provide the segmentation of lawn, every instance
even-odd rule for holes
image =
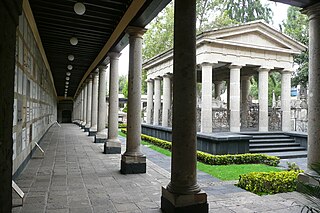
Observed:
[[[246,174],[252,172],[262,172],[281,171],[283,171],[275,167],[269,166],[262,164],[243,164],[221,165],[210,165],[199,162],[198,161],[197,166],[199,170],[209,174],[212,176],[217,178],[221,180],[237,180],[239,179],[239,175],[244,174]],[[171,152],[168,150],[159,147],[149,143],[145,141],[141,141],[142,144],[154,150],[167,156],[171,156]],[[124,137],[126,136],[124,133],[120,132],[118,134]]]

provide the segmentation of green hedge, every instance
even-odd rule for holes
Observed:
[[[199,151],[197,151],[197,158],[198,160],[207,164],[214,165],[218,165],[239,164],[265,164],[271,166],[276,166],[279,164],[280,160],[278,157],[270,156],[263,154],[234,154],[218,155],[214,155],[206,153]]]
[[[263,154],[239,154],[233,155],[229,154],[225,155],[214,155],[199,151],[197,151],[197,157],[198,161],[211,165],[218,165],[239,164],[264,164],[272,166],[276,166],[279,164],[280,160],[278,157],[270,156]],[[171,150],[171,142],[152,137],[147,135],[141,134],[141,139],[165,149],[170,150]],[[121,133],[122,132],[126,134],[126,129],[121,129]]]
[[[120,128],[126,128],[127,126],[127,124],[125,123],[119,123],[118,126]]]
[[[295,191],[297,186],[297,177],[299,173],[304,172],[301,170],[299,171],[293,171],[271,172],[254,172],[246,174],[240,175],[239,183],[237,185],[242,188],[246,190],[260,195],[267,194],[273,194],[278,193]]]

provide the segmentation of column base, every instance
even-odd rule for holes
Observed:
[[[121,168],[120,172],[123,174],[133,174],[146,173],[146,156],[130,156],[122,155],[121,162]]]
[[[308,170],[303,173],[300,173],[298,176],[298,182],[303,182],[301,183],[308,184],[310,186],[315,187],[319,187],[319,183],[316,179],[311,177],[312,176],[319,178],[320,178],[319,174],[318,174],[315,172],[311,170]],[[299,192],[303,191],[303,190],[300,184],[297,184],[297,191]]]
[[[89,136],[96,136],[97,132],[98,131],[95,131],[89,130]]]
[[[95,136],[97,133],[97,128],[95,127],[91,127],[89,130],[89,136]]]
[[[94,143],[106,143],[107,141],[107,135],[105,134],[103,134],[99,132],[97,132],[95,136],[95,140]]]
[[[87,123],[83,122],[80,124],[81,129],[84,129],[86,124]]]
[[[207,195],[205,192],[201,191],[200,192],[196,194],[184,195],[178,194],[174,194],[168,191],[166,188],[162,187],[161,206],[161,208],[164,212],[169,213],[195,213],[193,212],[202,213],[208,213],[209,211],[209,206],[207,200]]]
[[[107,139],[107,140],[104,144],[104,154],[121,154],[121,142],[118,140],[111,139]]]

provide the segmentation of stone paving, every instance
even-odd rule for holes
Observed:
[[[45,152],[45,158],[37,158],[40,153],[36,153],[34,158],[30,160],[27,166],[16,181],[26,194],[24,205],[19,207],[20,201],[14,193],[14,206],[12,213],[38,213],[42,212],[55,213],[70,213],[75,212],[79,213],[132,212],[161,212],[160,208],[161,186],[166,186],[170,179],[170,158],[143,146],[142,151],[147,155],[147,174],[120,175],[120,155],[106,155],[102,153],[104,145],[93,143],[93,137],[89,137],[74,124],[62,124],[61,129],[57,126],[52,126],[42,140],[41,145]],[[296,192],[264,196],[259,196],[236,187],[233,181],[221,181],[203,172],[198,172],[198,181],[202,188],[208,195],[210,212],[249,212],[270,212],[292,213],[301,211],[300,203],[307,203],[303,196]],[[125,139],[121,137],[124,146]],[[122,151],[126,150],[123,145]]]

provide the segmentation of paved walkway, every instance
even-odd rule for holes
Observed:
[[[53,126],[44,137],[41,144],[46,153],[44,158],[34,158],[30,160],[26,168],[16,181],[26,194],[24,206],[14,207],[12,212],[27,213],[38,213],[42,212],[55,213],[70,213],[75,212],[80,213],[131,212],[161,212],[160,208],[161,186],[166,186],[170,178],[170,158],[145,147],[142,148],[147,157],[147,174],[124,175],[120,174],[120,155],[106,155],[102,153],[103,144],[93,144],[93,137],[89,137],[75,125],[63,123],[61,128]],[[265,212],[298,213],[302,209],[294,201],[307,202],[300,194],[295,192],[268,196],[258,196],[234,186],[232,182],[223,182],[199,171],[198,178],[201,188],[207,192],[210,212]],[[14,195],[14,205],[22,202]]]

